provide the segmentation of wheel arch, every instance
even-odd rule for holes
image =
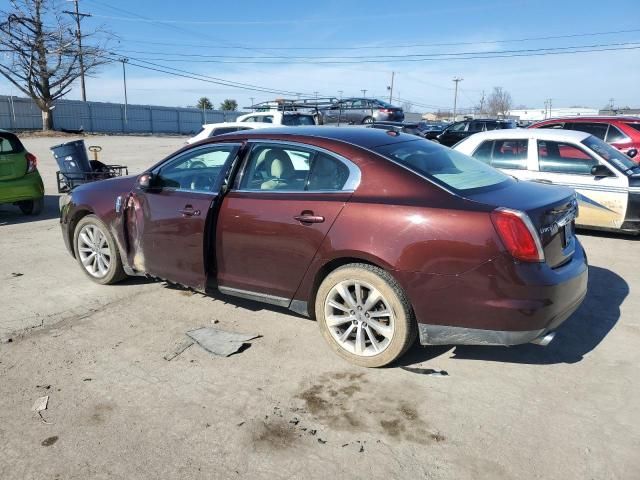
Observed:
[[[74,258],[76,258],[74,241],[74,237],[77,224],[80,220],[88,215],[96,214],[88,207],[78,208],[69,218],[68,221],[67,237],[68,235],[68,243],[71,247],[71,253]]]

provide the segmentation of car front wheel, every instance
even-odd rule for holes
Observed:
[[[122,280],[126,277],[115,241],[105,224],[94,215],[87,215],[78,222],[74,232],[74,241],[75,255],[78,262],[87,276],[97,283],[104,285],[116,283]]]
[[[31,215],[35,216],[40,214],[42,212],[44,205],[44,198],[39,198],[34,200],[22,201],[18,203],[18,206],[24,215]]]
[[[400,358],[415,341],[417,334],[417,325],[411,306],[403,290],[393,277],[380,268],[367,264],[349,264],[335,270],[326,277],[320,286],[316,295],[315,310],[320,329],[324,338],[335,352],[352,363],[366,367],[382,367]]]

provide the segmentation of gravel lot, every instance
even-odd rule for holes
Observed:
[[[638,265],[640,242],[629,237],[581,232],[580,236],[591,263],[588,299],[566,324],[550,346],[427,348],[414,347],[401,367],[372,370],[352,367],[326,348],[315,323],[275,308],[238,300],[207,297],[143,279],[133,279],[114,287],[92,285],[66,251],[58,228],[55,165],[48,147],[72,138],[25,138],[26,147],[38,156],[48,195],[46,212],[35,220],[22,217],[14,207],[0,206],[0,416],[0,475],[1,479],[176,478],[420,478],[453,479],[501,478],[640,479],[640,272]],[[103,145],[102,161],[127,164],[135,174],[184,143],[181,137],[88,137],[87,144]],[[162,358],[187,330],[216,323],[219,328],[262,335],[247,350],[228,358],[214,357],[195,345],[170,362]],[[49,394],[49,406],[40,417],[30,410],[36,399]],[[445,370],[448,376],[425,376],[426,369]]]

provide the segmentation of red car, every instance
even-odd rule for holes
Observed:
[[[535,123],[527,128],[552,128],[581,131],[589,133],[619,149],[640,164],[640,156],[637,155],[640,148],[640,117],[608,116],[586,117],[569,117],[550,119]]]
[[[218,292],[282,306],[317,319],[322,333],[333,350],[355,364],[372,367],[386,365],[401,356],[419,336],[421,344],[511,345],[532,342],[547,344],[555,330],[581,303],[588,287],[586,254],[573,232],[577,206],[574,191],[561,187],[518,181],[481,162],[430,141],[407,134],[370,129],[312,127],[245,131],[216,137],[179,150],[139,175],[81,185],[61,200],[61,227],[66,246],[89,278],[106,285],[137,274],[168,280],[202,292]]]

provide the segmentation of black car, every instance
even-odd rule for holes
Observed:
[[[508,129],[517,128],[516,122],[512,120],[480,119],[470,119],[452,123],[440,133],[432,132],[426,132],[425,138],[435,141],[444,145],[450,147],[462,140],[476,133],[485,131],[501,129]]]

